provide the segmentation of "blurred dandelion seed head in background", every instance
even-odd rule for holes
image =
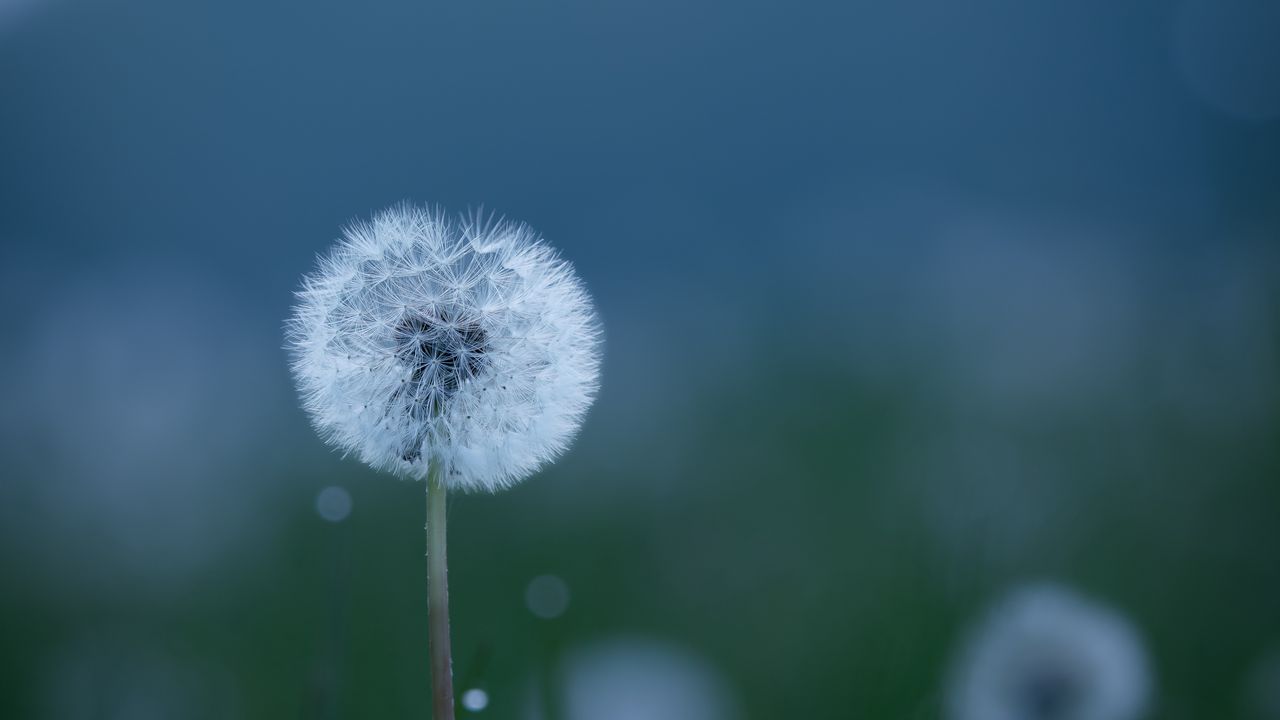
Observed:
[[[19,547],[38,543],[58,585],[97,597],[190,591],[191,583],[229,562],[243,563],[245,551],[270,537],[271,527],[259,509],[269,488],[245,471],[257,467],[279,414],[272,401],[273,352],[258,350],[270,341],[251,330],[251,311],[238,302],[233,288],[202,280],[187,268],[139,267],[100,267],[91,277],[69,276],[51,287],[59,299],[39,308],[4,360],[4,371],[16,380],[0,413],[7,459],[18,467],[39,468],[5,477],[6,488],[25,500],[0,507],[0,539]],[[243,397],[258,398],[254,413],[244,412]],[[88,533],[92,552],[70,538]],[[234,392],[222,380],[237,377]]]
[[[450,219],[438,211],[405,204],[379,213],[371,222],[355,224],[305,281],[286,331],[295,379],[312,422],[325,440],[372,466],[408,478],[425,479],[433,462],[440,464],[450,488],[493,491],[520,481],[566,450],[594,399],[599,377],[601,330],[589,296],[573,270],[527,226],[477,215]]]
[[[623,635],[606,638],[572,648],[567,654],[559,670],[562,694],[562,717],[566,720],[735,720],[744,716],[738,697],[719,669],[692,649],[655,638]],[[546,720],[535,703],[524,713],[527,720]]]
[[[1066,589],[1052,585],[1034,585],[1020,589],[994,608],[970,637],[953,670],[948,701],[951,720],[1136,720],[1145,710],[1151,690],[1151,679],[1146,656],[1135,630],[1122,617]]]

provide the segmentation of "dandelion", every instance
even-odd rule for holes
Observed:
[[[594,398],[598,385],[601,331],[588,294],[571,267],[525,225],[473,215],[452,219],[435,210],[400,204],[348,229],[339,244],[319,260],[318,269],[304,278],[298,304],[286,326],[287,345],[303,405],[322,438],[375,468],[427,483],[429,612],[435,718],[453,718],[448,629],[445,536],[445,495],[447,490],[498,490],[517,483],[566,450]]]
[[[1054,585],[1038,585],[1019,590],[994,608],[974,632],[954,667],[948,701],[951,720],[1136,720],[1146,709],[1151,682],[1145,653],[1135,631],[1119,614]]]
[[[557,667],[553,684],[541,692],[560,691],[554,712],[536,713],[538,701],[547,702],[536,693],[530,697],[530,710],[525,717],[550,720],[736,720],[745,714],[735,690],[717,667],[694,650],[651,637],[615,636],[571,648]]]

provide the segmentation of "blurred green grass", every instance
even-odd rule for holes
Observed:
[[[827,369],[767,398],[726,385],[705,390],[679,430],[692,453],[680,462],[662,455],[675,441],[660,434],[596,449],[590,424],[576,453],[506,494],[454,496],[449,506],[456,676],[490,693],[485,718],[524,718],[531,684],[570,647],[620,633],[663,638],[691,649],[722,671],[749,717],[937,717],[943,675],[959,635],[985,603],[1019,580],[1051,578],[1072,584],[1128,613],[1149,643],[1161,693],[1156,718],[1227,717],[1238,711],[1243,680],[1254,660],[1280,640],[1280,578],[1273,558],[1280,541],[1274,412],[1248,432],[1207,433],[1170,419],[1156,406],[1115,413],[1090,408],[1000,419],[941,420],[926,374],[876,388]],[[157,647],[176,662],[231,676],[232,698],[208,703],[191,717],[426,717],[428,710],[422,486],[372,474],[354,462],[329,455],[307,472],[266,474],[274,540],[171,597],[108,602],[29,584],[0,598],[4,717],[41,717],[50,692],[49,657],[104,627],[133,643]],[[983,495],[984,477],[945,453],[922,472],[912,455],[934,452],[951,422],[982,422],[1021,453],[1015,482],[1050,489],[1042,527],[1015,522],[1025,496]],[[536,618],[524,606],[524,586],[542,573],[560,576],[572,590],[568,612],[552,621]],[[331,483],[349,489],[355,508],[345,523],[325,523],[313,511],[314,494]],[[949,527],[936,513],[972,499],[974,515]],[[761,366],[745,387],[769,382],[776,370]]]

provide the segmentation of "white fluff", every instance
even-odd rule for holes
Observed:
[[[950,720],[1135,720],[1146,710],[1151,682],[1146,656],[1135,630],[1120,616],[1061,587],[1040,585],[1021,589],[995,607],[974,632],[954,667],[948,701]]]
[[[434,460],[449,488],[496,490],[520,481],[567,449],[598,389],[601,331],[588,294],[571,268],[526,225],[474,216],[451,219],[434,210],[400,204],[346,230],[342,239],[305,279],[285,334],[303,404],[322,438],[374,467],[423,480]]]

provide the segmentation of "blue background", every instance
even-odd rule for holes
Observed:
[[[608,332],[603,391],[572,453],[539,475],[501,496],[457,496],[450,506],[455,649],[460,681],[488,691],[487,717],[526,717],[531,687],[556,687],[575,648],[621,636],[651,640],[697,661],[731,717],[936,718],[948,663],[970,618],[1011,585],[1045,577],[1072,585],[1128,614],[1147,642],[1160,690],[1152,718],[1244,717],[1256,703],[1258,665],[1280,649],[1280,42],[1280,6],[1266,0],[1027,3],[1010,0],[798,3],[745,1],[207,2],[20,0],[0,9],[0,294],[3,481],[0,502],[0,716],[42,718],[424,717],[428,709],[422,487],[376,474],[323,448],[296,406],[280,333],[300,277],[347,223],[401,200],[491,209],[531,224],[573,261],[596,298]],[[563,577],[572,597],[562,617],[542,621],[525,608],[525,585],[543,573]],[[336,484],[353,498],[349,518],[333,524],[316,515],[316,493]]]

